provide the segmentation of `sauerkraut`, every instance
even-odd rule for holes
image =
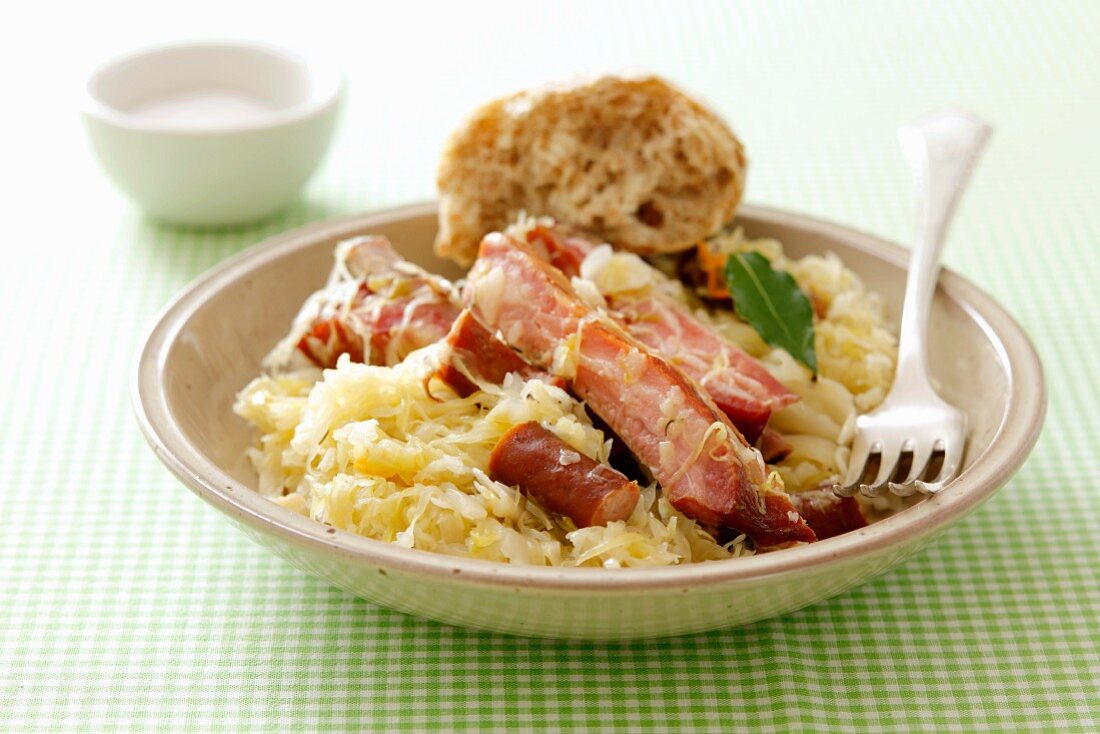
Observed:
[[[259,475],[259,490],[279,504],[338,528],[411,548],[491,560],[540,565],[652,566],[724,558],[746,552],[740,539],[722,546],[692,520],[675,511],[653,486],[646,487],[630,520],[577,530],[566,518],[550,516],[516,489],[493,481],[486,473],[489,455],[501,436],[516,425],[536,420],[579,452],[605,462],[611,446],[575,398],[562,389],[538,380],[523,381],[510,374],[502,387],[488,385],[470,397],[460,398],[433,376],[437,347],[427,347],[394,367],[368,366],[343,357],[335,369],[325,370],[315,383],[316,371],[257,377],[239,396],[235,410],[259,429],[261,441],[248,454]]]

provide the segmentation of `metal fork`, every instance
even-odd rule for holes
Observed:
[[[925,345],[928,318],[940,267],[939,261],[949,223],[971,172],[992,130],[988,124],[971,114],[941,110],[900,128],[897,135],[914,177],[918,193],[918,233],[910,259],[900,328],[897,365],[893,386],[883,403],[875,411],[858,417],[856,435],[844,484],[834,486],[835,493],[849,497],[858,491],[874,497],[887,488],[899,495],[937,492],[958,474],[963,460],[966,432],[966,415],[939,397],[928,376]]]

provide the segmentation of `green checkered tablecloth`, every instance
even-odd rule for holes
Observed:
[[[97,3],[58,22],[44,11],[6,27],[1,68],[35,70],[5,86],[23,109],[3,135],[5,175],[21,189],[5,195],[0,301],[0,731],[432,729],[887,731],[1100,731],[1100,370],[1100,3],[663,3],[331,6],[280,9],[198,1],[168,15],[136,4]],[[582,69],[627,65],[654,68],[701,92],[732,121],[751,152],[749,200],[820,215],[904,241],[911,229],[911,189],[893,134],[897,124],[945,103],[968,107],[992,120],[998,129],[953,231],[947,263],[989,291],[1020,319],[1045,358],[1051,400],[1046,429],[1030,461],[995,498],[922,554],[873,583],[811,608],[739,629],[639,643],[568,643],[512,638],[451,628],[390,612],[330,587],[256,547],[169,475],[140,438],[128,401],[132,361],[155,312],[184,284],[222,259],[267,236],[316,219],[430,197],[440,141],[462,112],[494,93]],[[66,90],[104,53],[176,35],[248,35],[328,47],[347,69],[352,94],[331,156],[298,205],[274,221],[240,230],[193,232],[147,222],[107,187],[85,148]],[[49,60],[36,47],[49,30]]]

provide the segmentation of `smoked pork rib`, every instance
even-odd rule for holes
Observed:
[[[660,294],[636,299],[612,298],[611,306],[624,320],[628,333],[659,353],[701,385],[715,402],[731,419],[749,442],[755,441],[764,429],[773,411],[797,401],[799,397],[788,390],[754,359],[713,331],[672,299]]]
[[[391,366],[400,362],[411,352],[445,337],[459,312],[448,283],[401,258],[386,238],[372,236],[352,239],[339,244],[337,255],[337,266],[329,285],[308,300],[299,319],[304,322],[296,348],[319,367],[333,368],[341,354],[348,354],[352,361]]]
[[[750,442],[756,441],[773,412],[800,399],[753,358],[696,317],[685,305],[652,288],[643,293],[624,295],[613,294],[608,301],[612,314],[628,333],[674,365],[699,384]],[[579,276],[582,262],[595,246],[580,236],[539,225],[528,230],[526,236],[534,250],[569,277]]]
[[[772,547],[796,541],[810,542],[817,539],[784,492],[772,489],[765,483],[764,465],[758,453],[747,444],[723,413],[682,373],[580,301],[562,273],[547,262],[528,244],[494,232],[483,240],[477,262],[469,275],[463,298],[474,314],[536,365],[556,371],[572,368],[573,390],[613,429],[661,484],[671,504],[685,514],[707,524],[730,527],[749,536],[759,547]],[[575,349],[575,362],[568,356]]]
[[[337,247],[337,263],[327,287],[312,296],[303,308],[294,337],[297,349],[320,367],[333,368],[341,354],[348,354],[352,361],[393,366],[415,349],[444,340],[439,376],[464,398],[478,389],[469,377],[500,385],[508,373],[517,372],[524,380],[539,377],[560,387],[565,384],[533,366],[497,338],[467,311],[459,312],[458,295],[450,283],[401,258],[386,238],[370,236],[344,241]]]

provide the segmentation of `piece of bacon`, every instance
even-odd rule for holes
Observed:
[[[820,540],[832,537],[867,526],[868,521],[854,497],[839,497],[830,489],[820,489],[789,495],[793,504],[812,529]]]
[[[462,397],[467,397],[477,391],[478,387],[469,377],[493,384],[501,384],[509,373],[516,373],[524,379],[541,378],[560,387],[563,383],[527,362],[520,355],[494,336],[468,309],[464,309],[455,321],[445,340],[447,347],[442,357],[438,375]]]
[[[608,299],[613,313],[629,334],[672,363],[701,385],[750,443],[756,440],[774,411],[793,403],[799,399],[756,360],[701,321],[682,304],[666,294],[652,290],[648,293],[626,296],[616,295]],[[595,247],[592,243],[569,231],[537,225],[527,231],[526,237],[539,254],[569,277],[579,276],[582,262]]]
[[[528,244],[493,232],[482,241],[479,258],[469,275],[462,297],[474,313],[535,364],[548,369],[555,363],[555,352],[576,342],[577,358],[572,384],[575,392],[615,431],[661,484],[671,504],[685,514],[709,525],[732,527],[749,536],[759,547],[774,547],[792,542],[816,540],[813,532],[794,509],[785,493],[766,486],[761,455],[749,446],[723,413],[682,373],[615,326],[604,321],[578,298],[567,279]]]
[[[312,318],[297,342],[297,349],[319,367],[333,368],[341,354],[347,354],[354,361],[391,366],[403,360],[409,353],[444,338],[460,311],[446,282],[401,258],[385,237],[361,237],[342,243],[338,249],[338,261],[334,278],[327,289],[308,301],[305,308],[312,311]]]
[[[578,527],[605,525],[610,522],[629,519],[641,495],[638,485],[609,466],[604,465],[577,451],[535,421],[514,426],[501,438],[492,452],[488,464],[490,476],[496,481],[516,486],[551,511],[570,517]]]

